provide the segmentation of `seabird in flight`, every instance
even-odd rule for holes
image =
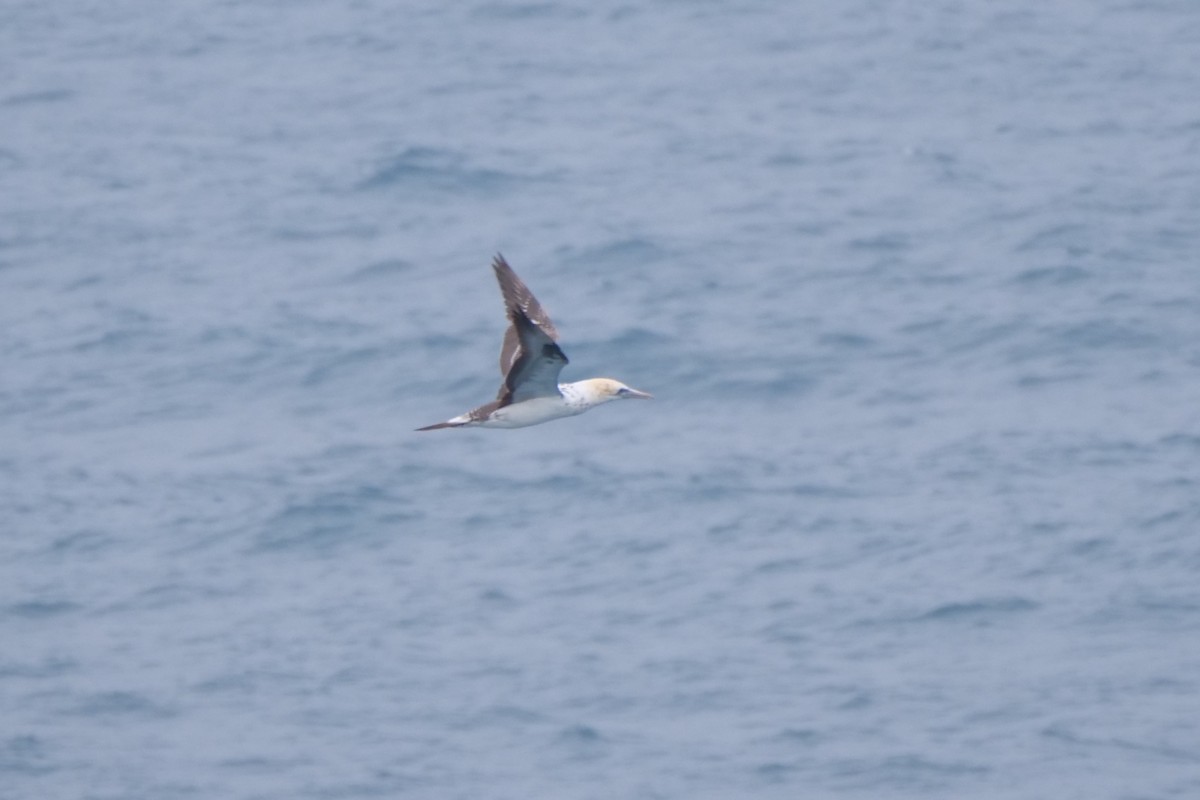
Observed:
[[[500,286],[510,324],[505,334],[500,357],[500,368],[504,378],[496,400],[448,420],[417,429],[421,431],[470,426],[517,428],[539,424],[563,417],[577,415],[597,405],[620,399],[649,399],[652,395],[631,388],[614,379],[596,378],[560,385],[559,376],[568,359],[556,343],[558,334],[549,317],[534,296],[503,258],[498,254],[492,264]]]

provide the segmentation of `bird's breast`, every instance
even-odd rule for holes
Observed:
[[[487,427],[516,428],[529,426],[580,413],[583,409],[572,406],[561,397],[538,397],[516,403],[496,409],[489,417],[479,424]]]

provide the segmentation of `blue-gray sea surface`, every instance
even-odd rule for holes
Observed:
[[[404,798],[1200,798],[1200,4],[1189,0],[712,2],[330,2],[5,0],[0,21],[0,796],[3,800]],[[657,395],[533,429],[412,432],[494,397],[503,313],[488,261],[502,251],[556,319],[569,358],[565,380],[608,374]]]

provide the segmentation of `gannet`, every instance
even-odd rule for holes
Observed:
[[[420,431],[471,426],[502,428],[520,428],[579,414],[595,406],[617,399],[650,399],[651,395],[609,378],[594,378],[566,384],[558,384],[559,374],[569,360],[556,343],[558,334],[551,320],[534,296],[499,253],[492,264],[502,293],[510,325],[504,336],[500,357],[500,369],[504,378],[496,400],[448,420],[416,429]]]

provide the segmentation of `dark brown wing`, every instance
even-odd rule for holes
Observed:
[[[556,341],[559,335],[548,315],[529,289],[510,267],[502,255],[497,254],[492,263],[504,300],[507,315],[512,319],[513,310],[518,309],[552,341]],[[519,355],[519,336],[515,325],[511,323],[504,336],[500,358],[500,372],[507,377]]]
[[[558,385],[559,374],[569,360],[555,342],[518,307],[510,309],[510,318],[518,341],[512,366],[508,371],[496,401],[500,407],[537,397],[555,397],[561,395]]]

